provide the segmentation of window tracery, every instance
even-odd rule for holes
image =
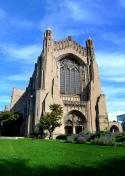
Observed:
[[[65,126],[74,126],[72,125],[77,126],[82,126],[86,123],[85,122],[81,117],[74,114],[70,114],[67,118],[66,123],[65,121]]]
[[[81,77],[83,73],[83,66],[82,66],[74,60],[70,58],[65,58],[60,61],[60,91],[62,94],[73,95],[80,95],[81,91]]]

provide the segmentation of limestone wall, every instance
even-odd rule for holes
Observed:
[[[11,100],[11,110],[13,111],[17,111],[22,112],[24,107],[23,106],[23,100],[24,102],[23,96],[25,92],[25,90],[23,89],[13,88],[13,90]]]
[[[113,126],[114,127],[117,127],[118,129],[118,131],[115,132],[119,132],[123,132],[122,125],[121,123],[116,121],[112,121],[112,123],[110,120],[109,125],[109,132]],[[114,128],[114,133],[115,131],[115,129],[116,128]]]
[[[98,101],[98,111],[99,125],[99,130],[101,131],[105,131],[109,129],[109,124],[107,112],[106,106],[106,102],[105,95],[103,95],[101,94]]]

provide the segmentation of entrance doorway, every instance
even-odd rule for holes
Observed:
[[[75,133],[76,134],[77,134],[83,131],[84,130],[86,130],[87,122],[85,117],[81,112],[77,110],[72,110],[74,111],[69,112],[66,118],[65,125],[65,134],[73,134],[74,131]]]
[[[82,126],[76,126],[75,129],[76,134],[80,134],[78,133],[82,132]]]
[[[116,132],[119,132],[119,128],[115,125],[114,125],[110,128],[110,132],[114,132],[112,133]]]
[[[68,135],[73,134],[73,127],[71,126],[65,126],[65,134]]]

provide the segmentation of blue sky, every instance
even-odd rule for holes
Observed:
[[[90,36],[94,40],[96,52],[96,56],[99,67],[99,70],[102,92],[106,94],[109,119],[111,120],[115,119],[117,115],[125,113],[125,0],[60,0],[20,0],[22,1],[14,0],[0,0],[0,110],[4,110],[4,105],[9,103],[13,87],[24,88],[27,86],[29,78],[33,71],[36,60],[42,49],[43,33],[46,28],[51,27],[53,31],[55,40],[63,39],[70,35],[81,44],[85,46],[86,39]]]

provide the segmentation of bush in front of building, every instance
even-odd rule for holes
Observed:
[[[120,146],[125,147],[125,132],[120,133],[118,132],[114,133],[110,132],[106,132],[102,131],[103,132],[98,132],[94,134],[92,134],[90,138],[90,142],[91,144],[102,145],[118,146]]]
[[[85,143],[90,140],[91,134],[90,132],[87,132],[83,131],[85,132],[81,132],[78,134],[74,134],[67,136],[66,142],[71,143],[76,143],[80,144]]]
[[[102,145],[114,145],[115,140],[114,137],[108,136],[100,136],[99,138],[95,138],[91,143],[93,144]]]
[[[59,135],[56,137],[56,139],[61,140],[66,140],[67,139],[67,135],[63,134]]]
[[[95,133],[94,137],[92,136],[90,141],[91,141],[92,144],[101,145],[114,145],[115,141],[116,143],[116,137],[115,139],[116,135],[115,133],[107,132],[98,132],[97,134]]]
[[[76,142],[80,144],[85,143],[89,141],[90,141],[91,135],[93,135],[89,132],[83,131],[85,132],[80,132],[77,137],[76,140]]]
[[[99,145],[114,146],[125,147],[125,132],[121,133],[115,133],[102,131],[100,132],[92,133],[83,131],[83,132],[78,133],[80,134],[75,134],[67,136],[67,139],[65,135],[64,134],[64,138],[62,137],[58,137],[61,138],[66,139],[66,142],[69,143],[83,144],[86,143],[92,144]]]
[[[125,147],[125,142],[115,142],[114,145],[115,146],[121,147]]]
[[[123,133],[119,133],[115,136],[116,142],[125,142],[125,132],[121,132]]]
[[[113,144],[117,141],[116,140],[115,138],[116,134],[109,132],[99,132],[93,133],[87,132],[83,131],[85,132],[80,132],[79,134],[67,136],[66,142],[71,143],[75,143],[80,144],[87,143],[99,145],[115,145]]]
[[[68,136],[67,137],[66,142],[69,143],[76,143],[77,139],[78,134],[77,136],[77,134],[73,134]]]

